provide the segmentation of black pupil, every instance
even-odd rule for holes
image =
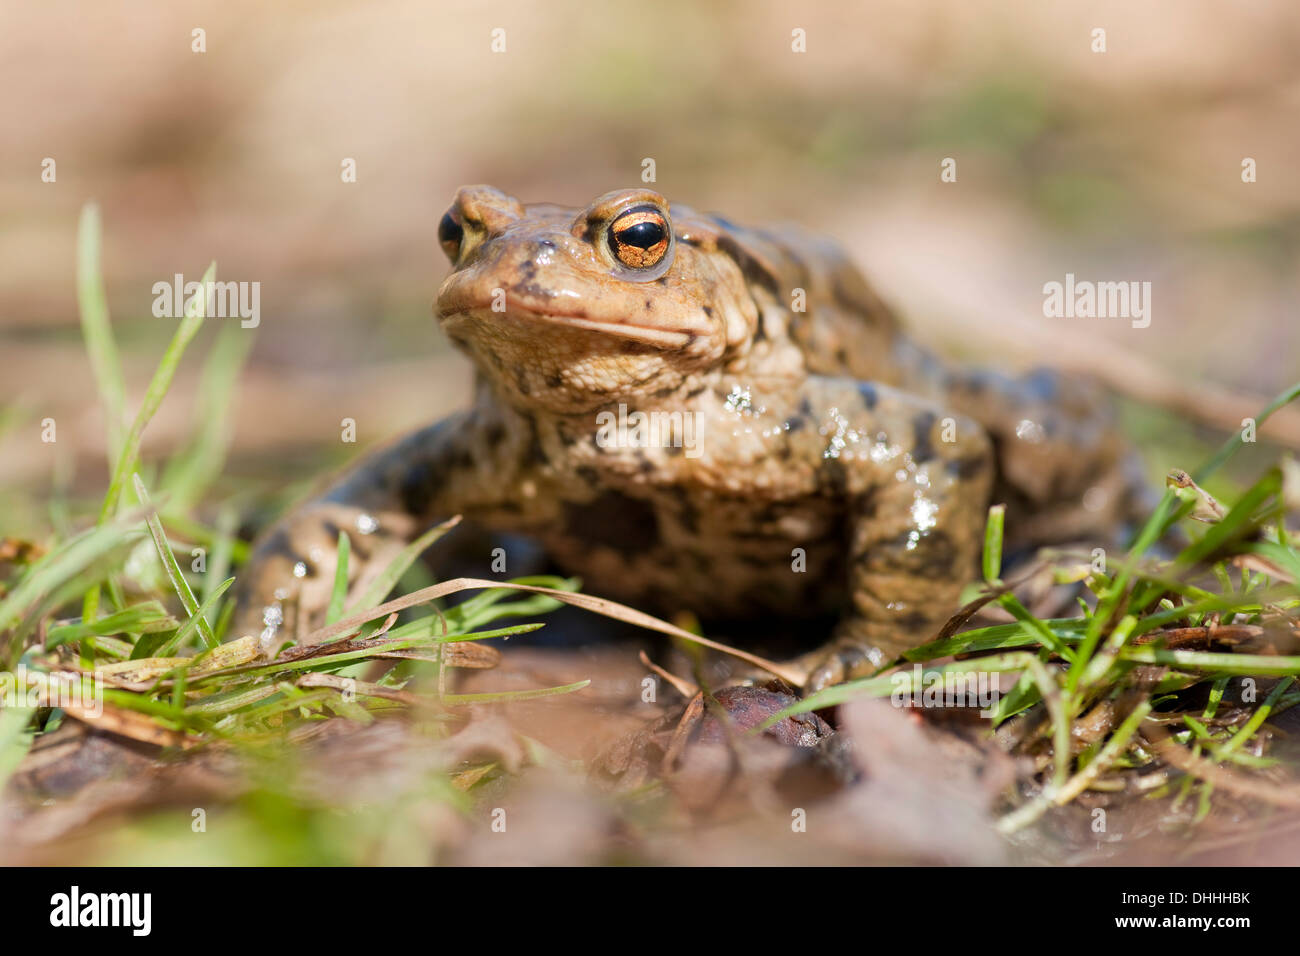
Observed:
[[[463,227],[447,212],[440,221],[438,229],[439,240],[443,243],[458,244],[463,236]]]
[[[664,230],[662,224],[651,221],[641,221],[617,231],[617,238],[621,243],[643,249],[649,249],[663,240],[664,236]]]

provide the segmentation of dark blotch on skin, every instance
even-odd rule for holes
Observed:
[[[958,479],[969,479],[983,471],[990,463],[991,459],[983,454],[960,459],[952,459],[946,462],[945,467],[946,472],[951,476]]]
[[[613,491],[606,491],[592,501],[584,503],[566,502],[564,521],[568,534],[595,547],[608,547],[627,558],[660,545],[661,538],[658,521],[654,508],[644,501]]]
[[[933,628],[935,620],[921,611],[910,611],[895,621],[898,626],[917,632],[926,632]],[[918,637],[923,636],[918,633]]]
[[[817,469],[817,482],[819,491],[837,498],[844,497],[847,487],[847,479],[843,461],[838,458],[824,458]]]
[[[873,489],[852,496],[849,503],[849,512],[858,521],[869,521],[876,517],[879,505],[877,492]]]
[[[678,507],[678,518],[685,530],[692,535],[699,533],[699,512],[694,503],[682,489],[675,487],[674,491]]]
[[[296,549],[292,546],[289,533],[283,529],[277,529],[268,539],[264,547],[266,553],[282,556],[292,563],[303,560]]]
[[[546,455],[536,424],[530,420],[529,425],[530,436],[527,448],[527,459],[530,463],[537,464],[546,464],[549,460]]]
[[[911,456],[916,463],[920,464],[930,460],[934,457],[934,450],[931,440],[931,433],[936,417],[933,412],[925,411],[918,414],[913,421],[914,441]]]
[[[555,297],[556,291],[530,278],[525,274],[520,280],[514,283],[512,287],[517,297],[524,300],[532,299],[547,301]]]
[[[941,531],[933,531],[922,536],[909,551],[910,533],[901,534],[887,545],[890,566],[911,574],[939,578],[955,573],[956,553],[951,536]],[[871,563],[874,556],[869,552],[858,559]]]
[[[718,249],[735,261],[740,268],[746,281],[753,285],[765,287],[775,295],[780,294],[778,279],[744,249],[742,245],[732,236],[724,234],[717,239]]]
[[[421,515],[425,513],[429,502],[436,500],[445,486],[448,478],[448,473],[432,467],[427,463],[421,462],[408,471],[400,487],[400,495],[404,509],[408,514]]]
[[[873,384],[865,382],[860,382],[857,387],[858,393],[862,400],[864,407],[869,411],[875,409],[878,399],[877,390]]]
[[[1030,373],[1023,381],[1023,386],[1025,393],[1030,400],[1046,403],[1055,402],[1059,396],[1060,376],[1050,369],[1037,369]]]

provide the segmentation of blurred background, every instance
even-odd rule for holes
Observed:
[[[220,279],[261,283],[261,320],[232,410],[228,483],[276,481],[289,491],[357,450],[338,442],[340,419],[354,417],[363,446],[438,417],[468,399],[469,367],[438,333],[430,305],[446,269],[435,228],[457,185],[485,181],[525,199],[583,205],[603,191],[640,182],[643,158],[654,158],[659,192],[745,223],[791,220],[835,236],[921,339],[952,355],[1014,368],[1041,361],[1101,366],[1141,395],[1157,379],[1196,394],[1268,397],[1300,377],[1300,177],[1300,7],[1282,0],[1001,4],[984,0],[901,0],[866,4],[501,2],[125,3],[2,0],[0,25],[0,522],[9,533],[39,529],[51,480],[102,494],[104,426],[78,325],[74,274],[76,223],[84,202],[101,204],[107,295],[134,408],[176,324],[151,315],[154,282],[197,278],[214,258]],[[1082,279],[1151,281],[1152,325],[1136,330],[1124,319],[1044,319],[1042,286],[1070,272]],[[146,456],[175,447],[194,426],[197,372],[217,330],[204,330],[146,438]],[[1190,448],[1225,432],[1192,428],[1169,416],[1131,415],[1131,427],[1156,450],[1153,472],[1197,463]],[[59,442],[39,442],[41,418],[59,422]],[[957,182],[939,182],[943,158],[957,160]],[[1243,158],[1256,160],[1257,183],[1242,183]],[[794,29],[806,31],[806,53],[791,51]],[[41,181],[44,159],[56,160],[56,182]],[[341,163],[356,161],[356,183],[342,182]],[[1095,28],[1105,29],[1106,53],[1093,52]],[[505,52],[492,52],[493,29],[504,29]],[[194,29],[203,29],[206,52],[192,51]]]

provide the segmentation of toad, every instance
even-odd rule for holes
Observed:
[[[281,627],[287,609],[314,617],[328,601],[338,530],[348,530],[365,559],[368,538],[402,540],[438,519],[460,514],[486,529],[532,536],[558,566],[582,578],[586,590],[662,614],[689,610],[705,621],[838,616],[832,633],[821,632],[797,661],[806,691],[872,672],[933,635],[974,575],[990,501],[1007,503],[1009,531],[1077,536],[1112,527],[1133,496],[1132,459],[1103,398],[1088,384],[1044,371],[1015,377],[949,365],[912,341],[838,245],[795,228],[748,229],[637,187],[607,193],[584,208],[524,203],[492,187],[462,187],[437,228],[452,269],[437,294],[436,316],[445,334],[476,366],[476,390],[470,407],[371,454],[262,536],[241,576],[240,633]]]

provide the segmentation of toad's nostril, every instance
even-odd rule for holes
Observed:
[[[492,187],[480,185],[462,187],[458,190],[453,204],[460,212],[465,224],[479,227],[489,235],[498,234],[511,224],[523,218],[524,210],[519,201]]]

